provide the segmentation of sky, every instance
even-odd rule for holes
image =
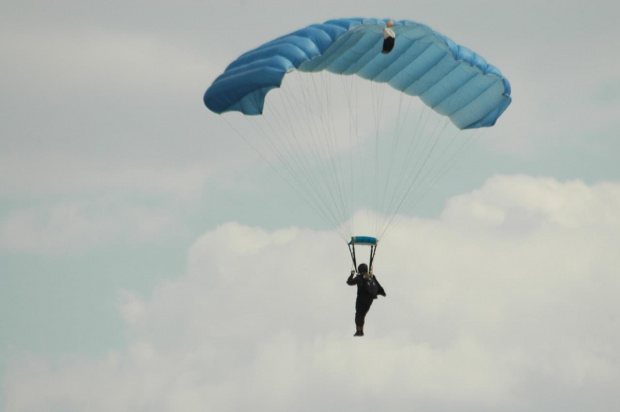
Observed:
[[[616,22],[620,7],[613,1],[343,1],[90,1],[8,1],[0,5],[0,398],[0,412],[52,411],[340,411],[401,410],[518,412],[548,410],[613,412],[619,410],[620,362],[620,257],[615,253],[620,240],[620,117],[620,38]],[[388,295],[372,304],[363,339],[352,338],[355,291],[345,284],[351,260],[343,242],[219,117],[205,109],[201,96],[218,74],[241,53],[295,29],[334,18],[357,16],[421,21],[484,56],[511,81],[513,102],[495,126],[481,137],[417,208],[408,212],[380,245],[375,270]]]

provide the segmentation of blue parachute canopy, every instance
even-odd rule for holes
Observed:
[[[271,41],[242,55],[228,66],[205,93],[204,104],[215,113],[238,111],[248,115],[262,114],[266,94],[272,89],[280,86],[284,75],[289,71],[316,72],[324,70],[338,74],[349,75],[355,74],[363,78],[381,83],[387,83],[394,88],[407,94],[417,96],[437,113],[447,116],[458,129],[469,129],[492,126],[511,102],[509,82],[497,68],[469,49],[456,43],[425,25],[408,20],[394,21],[393,29],[396,34],[396,45],[391,53],[382,55],[383,30],[388,20],[353,18],[331,20],[321,24],[312,25]]]

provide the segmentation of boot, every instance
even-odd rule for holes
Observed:
[[[356,334],[355,332],[354,336],[364,336],[363,331],[363,327],[361,326],[356,326]]]

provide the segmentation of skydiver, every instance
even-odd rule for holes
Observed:
[[[383,37],[384,39],[382,53],[387,54],[391,52],[394,47],[395,43],[395,38],[396,36],[392,28],[394,24],[392,20],[389,20],[383,30]]]
[[[374,300],[379,295],[386,296],[385,291],[376,278],[368,269],[367,265],[363,263],[358,266],[358,275],[354,277],[356,270],[352,270],[350,275],[346,282],[350,285],[357,285],[357,292],[355,320],[356,328],[356,332],[353,336],[364,336],[363,329],[365,321],[365,317],[369,310]]]

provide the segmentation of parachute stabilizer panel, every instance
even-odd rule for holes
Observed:
[[[397,36],[396,45],[390,54],[381,54],[383,28],[388,20],[354,18],[333,20],[311,26],[280,37],[242,55],[228,66],[224,73],[218,77],[204,95],[204,102],[209,109],[217,113],[236,111],[249,115],[262,114],[266,94],[272,89],[279,87],[285,74],[292,70],[311,72],[326,70],[334,73],[348,75],[354,74],[376,82],[385,83],[402,92],[420,97],[425,104],[440,114],[447,116],[460,130],[492,126],[511,102],[509,82],[496,67],[488,63],[484,58],[465,47],[458,45],[448,38],[425,25],[406,20],[396,21],[393,28]]]

